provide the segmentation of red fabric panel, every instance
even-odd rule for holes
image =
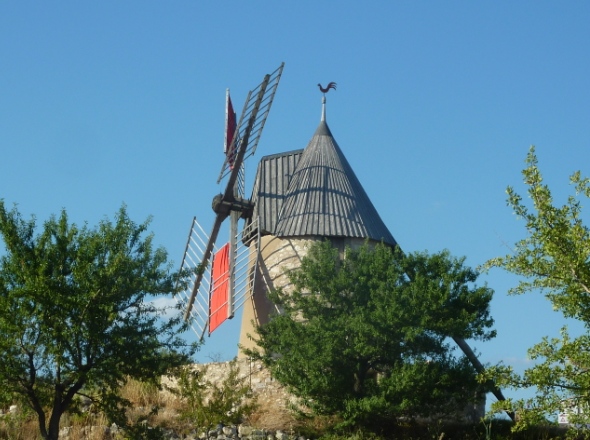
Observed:
[[[228,318],[229,281],[229,243],[227,243],[214,255],[212,265],[212,275],[209,308],[209,335]]]
[[[234,136],[237,123],[236,120],[236,115],[233,109],[233,106],[228,92],[227,96],[226,107],[226,123],[225,144],[224,151],[228,158],[230,168],[233,168],[234,158],[235,160],[235,154],[234,149],[230,152],[229,150]]]

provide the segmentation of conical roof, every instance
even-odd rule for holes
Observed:
[[[311,236],[365,238],[396,245],[396,241],[383,222],[335,140],[323,116],[322,120],[311,140],[301,155],[282,199],[282,204],[273,235],[281,237]]]

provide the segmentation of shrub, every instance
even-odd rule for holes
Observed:
[[[235,359],[229,363],[229,371],[224,380],[219,383],[213,383],[205,378],[207,370],[206,366],[197,370],[186,368],[180,370],[178,381],[178,387],[174,392],[180,396],[185,402],[185,406],[180,412],[183,419],[201,428],[210,428],[219,424],[237,424],[241,422],[253,412],[257,406],[256,400],[245,378],[240,376],[239,368]]]

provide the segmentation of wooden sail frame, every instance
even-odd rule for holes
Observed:
[[[194,216],[191,223],[184,255],[181,265],[181,271],[187,271],[191,273],[183,282],[187,287],[178,294],[177,299],[184,309],[193,292],[193,284],[199,270],[203,271],[202,280],[196,293],[188,320],[190,326],[201,341],[209,331],[209,323],[212,312],[211,307],[211,297],[212,277],[211,264],[202,265],[204,250],[209,238]],[[253,294],[257,275],[260,256],[260,234],[257,218],[234,236],[236,245],[234,250],[230,250],[230,258],[232,262],[229,275],[230,285],[226,319],[231,319],[235,314]]]

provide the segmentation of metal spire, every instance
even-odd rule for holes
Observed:
[[[324,122],[326,121],[326,99],[325,95],[323,96],[322,97],[322,108],[321,121]]]

